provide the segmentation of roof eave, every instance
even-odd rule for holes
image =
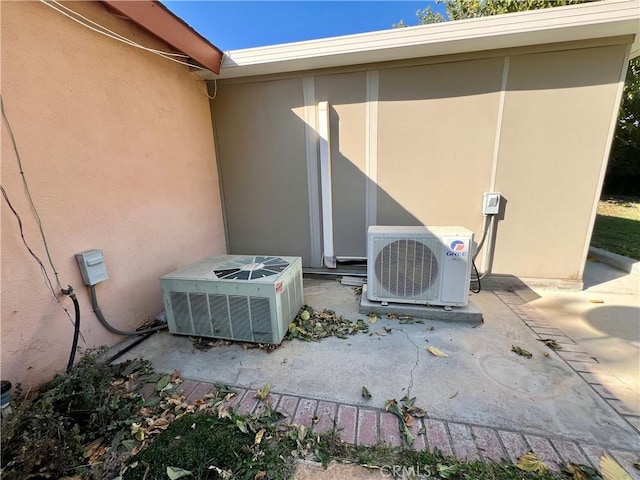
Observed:
[[[171,12],[159,2],[154,0],[139,0],[135,1],[123,0],[102,0],[109,8],[120,13],[165,42],[186,55],[215,74],[219,74],[224,53],[199,34],[182,20]]]
[[[226,52],[220,78],[232,78],[344,66],[479,51],[630,35],[636,35],[630,52],[640,54],[640,0],[607,0],[600,2],[553,8],[412,27],[255,48]]]

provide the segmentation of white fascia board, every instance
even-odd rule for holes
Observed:
[[[523,46],[592,39],[635,34],[635,40],[630,52],[640,53],[640,0],[606,0],[597,2],[501,15],[395,29],[315,40],[238,50],[226,52],[219,78],[231,78],[380,62]]]

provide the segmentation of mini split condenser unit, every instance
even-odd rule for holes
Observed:
[[[468,302],[473,243],[473,232],[461,227],[416,227],[372,226],[368,231],[367,297],[372,301],[447,306],[466,306]]]
[[[297,257],[227,255],[208,257],[198,262],[163,276],[160,280],[170,333],[261,343],[280,343],[287,331],[289,324],[296,316],[303,304],[303,288],[301,259]]]

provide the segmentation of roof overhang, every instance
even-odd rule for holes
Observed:
[[[122,0],[102,0],[110,9],[120,13],[176,49],[215,74],[219,74],[223,56],[223,52],[208,41],[178,17],[171,12],[159,2],[154,0],[140,0],[136,1]]]
[[[640,54],[640,0],[605,0],[597,2],[552,8],[411,27],[254,48],[226,52],[220,78],[233,78],[325,68],[498,49],[629,35],[635,35],[631,51],[632,58]]]

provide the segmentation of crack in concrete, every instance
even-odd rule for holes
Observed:
[[[243,366],[244,357],[246,352],[246,349],[242,348],[242,351],[239,362],[239,367],[236,377],[234,384],[239,384],[239,379],[242,372]]]
[[[416,349],[416,359],[414,364],[409,373],[410,377],[409,383],[407,389],[407,395],[406,393],[407,398],[410,398],[411,391],[413,387],[414,381],[414,372],[418,365],[419,361],[419,357],[420,349],[407,332],[405,332],[402,328],[398,328],[395,330],[401,331],[412,344],[413,344]]]

